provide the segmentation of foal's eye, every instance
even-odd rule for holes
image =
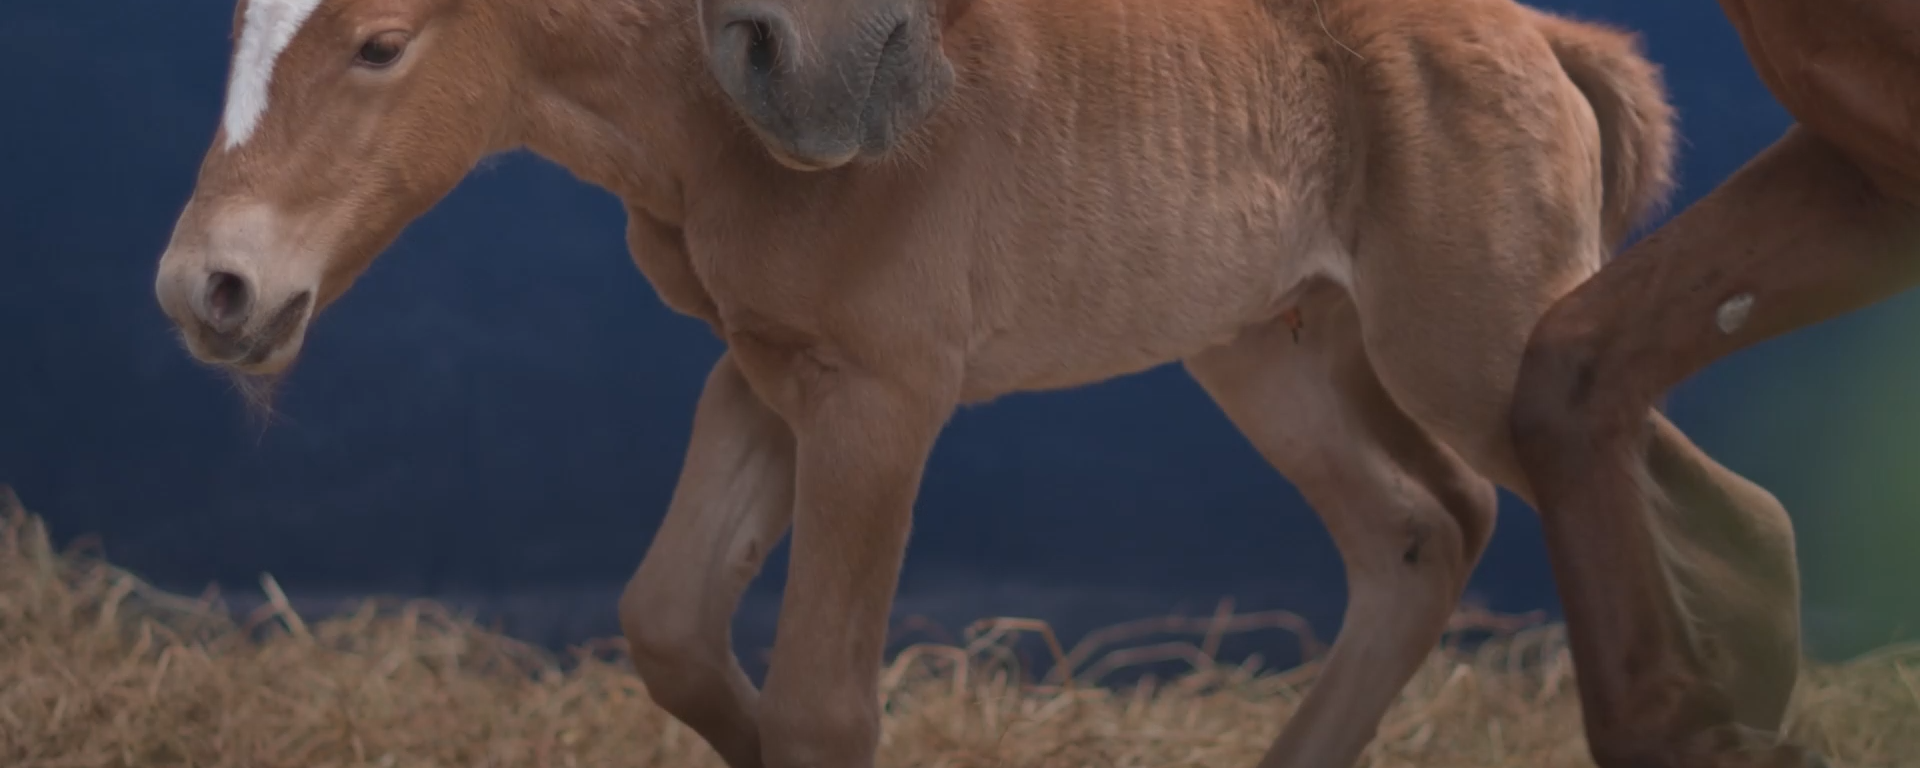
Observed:
[[[398,59],[404,50],[408,39],[404,32],[390,31],[378,34],[367,40],[361,47],[356,56],[356,64],[374,68],[382,68],[391,64]]]

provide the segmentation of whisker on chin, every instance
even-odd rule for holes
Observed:
[[[269,374],[255,374],[229,369],[223,369],[245,406],[250,423],[260,428],[262,435],[273,424],[278,415],[274,408],[274,397],[286,371]]]
[[[270,374],[247,373],[225,365],[202,363],[207,367],[217,370],[224,376],[240,396],[250,423],[260,428],[262,433],[274,423],[279,415],[274,408],[274,400],[279,385],[285,376],[286,370]],[[192,355],[193,348],[186,333],[176,329],[172,335],[183,351]]]

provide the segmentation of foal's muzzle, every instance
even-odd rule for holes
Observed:
[[[270,304],[261,302],[262,293],[256,282],[237,270],[163,266],[155,283],[155,294],[163,310],[179,330],[193,355],[204,362],[249,371],[283,365],[286,349],[297,339],[311,312],[313,293],[309,290],[296,290]]]

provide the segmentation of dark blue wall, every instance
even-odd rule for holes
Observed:
[[[0,92],[0,472],[62,535],[100,534],[112,559],[169,586],[197,590],[211,580],[245,591],[267,570],[296,595],[390,592],[450,596],[504,613],[517,631],[554,642],[613,632],[612,597],[638,559],[669,497],[699,383],[719,347],[701,325],[666,312],[623,253],[621,210],[610,196],[524,154],[491,163],[417,224],[318,325],[281,402],[282,422],[265,431],[250,425],[225,381],[195,366],[172,338],[150,295],[151,272],[218,117],[229,41],[228,1],[9,3],[0,8],[0,49],[13,66]],[[991,613],[1039,614],[1077,628],[1177,608],[1203,612],[1219,595],[1239,595],[1242,607],[1297,607],[1331,629],[1344,596],[1337,556],[1313,515],[1175,367],[1074,392],[1013,398],[961,414],[940,444],[925,484],[902,601],[952,623]],[[1691,200],[1781,133],[1787,118],[1758,84],[1715,3],[1663,0],[1596,0],[1552,4],[1644,30],[1686,120],[1683,202]],[[1758,451],[1735,429],[1756,414],[1738,396],[1754,381],[1796,375],[1845,328],[1796,337],[1722,365],[1675,396],[1674,415],[1715,453],[1790,498],[1796,483],[1789,442]],[[1553,594],[1532,511],[1510,503],[1473,590],[1499,609],[1552,608]],[[1816,638],[1836,648],[1886,638],[1882,610],[1829,588],[1809,565]],[[785,561],[775,560],[747,624],[761,626]]]

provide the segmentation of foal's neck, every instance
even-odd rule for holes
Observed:
[[[680,166],[706,135],[734,129],[706,70],[694,15],[694,0],[498,0],[511,8],[526,60],[517,135],[521,144],[588,182],[607,189],[632,205],[639,205],[667,218],[678,218]]]

